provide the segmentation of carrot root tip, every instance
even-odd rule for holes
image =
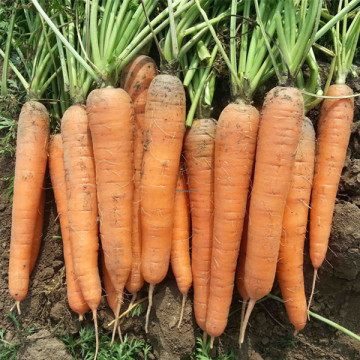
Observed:
[[[118,326],[119,321],[119,317],[121,306],[121,302],[122,304],[121,298],[118,298],[117,302],[117,306],[115,316],[115,320],[112,335],[110,346],[112,346],[114,342],[115,338],[116,332],[120,326],[119,324]],[[120,339],[121,341],[121,338]]]
[[[177,328],[179,329],[181,325],[183,319],[185,304],[186,304],[187,294],[183,294],[182,300],[182,304],[181,309],[179,321]]]
[[[97,359],[97,357],[99,349],[99,338],[98,331],[97,314],[97,309],[93,310],[93,318],[95,330],[95,335],[96,345],[94,359],[95,360]]]
[[[312,288],[310,296],[307,311],[307,315],[309,321],[310,319],[309,311],[312,303],[313,296],[314,296],[316,281],[318,269],[314,269],[313,280],[312,284]]]
[[[124,343],[121,330],[121,326],[119,324],[118,329],[118,333],[120,340],[121,344],[123,344]]]
[[[21,315],[20,301],[16,301],[16,307],[19,315]]]
[[[293,335],[294,335],[295,338],[299,333],[299,330],[295,330]]]
[[[212,336],[211,335],[210,345],[210,349],[213,349],[214,339],[216,339]]]
[[[136,300],[137,296],[137,292],[134,292],[132,295],[131,301],[130,301],[129,305],[128,310],[132,309],[133,306]],[[130,310],[127,314],[127,317],[131,316],[130,315]]]
[[[207,333],[205,330],[203,333],[203,348],[206,349],[207,337]]]
[[[149,288],[149,292],[148,296],[149,302],[146,315],[145,330],[146,333],[148,333],[148,326],[149,320],[152,304],[153,297],[153,293],[155,286],[154,284],[150,284]]]
[[[255,305],[256,301],[255,299],[250,299],[248,303],[248,306],[245,315],[243,325],[242,323],[241,334],[240,343],[242,344],[244,341],[245,333],[249,319]]]
[[[244,320],[246,309],[248,301],[243,299],[241,312],[240,325],[239,343],[239,347],[241,348],[241,340],[243,337],[243,332],[242,334]]]
[[[79,314],[79,320],[81,323],[84,319],[84,318],[83,314]]]

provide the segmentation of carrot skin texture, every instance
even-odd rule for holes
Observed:
[[[101,299],[101,286],[98,268],[98,253],[99,245],[98,238],[96,184],[95,179],[95,168],[92,144],[89,126],[88,117],[84,106],[80,105],[73,105],[67,109],[63,116],[61,127],[61,131],[63,143],[64,163],[66,177],[67,199],[71,249],[75,275],[85,300],[92,311],[96,311]]]
[[[215,141],[214,213],[213,241],[212,246],[211,269],[210,288],[206,324],[206,332],[213,337],[220,336],[225,329],[227,322],[233,291],[234,281],[246,208],[247,199],[255,155],[259,118],[259,114],[256,108],[248,105],[231,103],[222,112],[218,122]]]
[[[277,276],[289,318],[297,331],[301,330],[305,327],[307,319],[307,305],[304,286],[303,265],[303,254],[305,237],[306,233],[310,198],[314,171],[315,151],[315,132],[312,123],[308,118],[304,118],[302,132],[298,147],[296,151],[291,183],[286,202],[283,220],[283,227],[280,245],[277,269]]]
[[[126,288],[130,293],[135,294],[144,286],[144,280],[141,271],[141,236],[140,213],[141,194],[140,191],[142,165],[144,149],[145,110],[148,89],[151,82],[157,73],[156,65],[153,59],[145,55],[141,55],[136,57],[123,71],[122,87],[127,91],[133,101],[135,117],[134,155],[134,185],[133,208],[132,233],[132,266],[130,275],[126,284]]]
[[[132,101],[128,94],[123,89],[107,88],[93,90],[88,96],[86,108],[88,116],[93,146],[96,171],[96,185],[100,222],[100,234],[106,269],[108,270],[112,283],[116,290],[119,299],[122,298],[122,293],[130,272],[132,255],[131,248],[132,226],[133,176],[133,155],[134,117]]]
[[[188,189],[184,173],[180,170],[176,188],[174,211],[174,219],[173,234],[171,252],[171,266],[176,279],[177,284],[180,291],[183,295],[187,294],[192,284],[192,278],[190,254],[190,221]]]
[[[165,278],[169,266],[173,225],[175,193],[182,145],[185,128],[185,117],[186,109],[184,88],[180,80],[172,75],[159,75],[154,78],[149,88],[145,113],[145,122],[147,127],[145,143],[146,149],[143,160],[143,172],[141,182],[141,219],[142,241],[142,257],[141,270],[145,281],[153,285],[159,283]]]
[[[105,262],[104,256],[102,253],[102,263],[103,281],[105,289],[106,299],[109,306],[113,312],[115,314],[116,314],[117,302],[117,293],[111,281],[110,275],[106,267]]]
[[[315,169],[313,187],[311,198],[310,223],[310,255],[313,267],[316,270],[321,266],[325,258],[328,246],[328,242],[330,235],[335,201],[342,170],[350,137],[352,123],[354,110],[354,98],[347,99],[325,99],[322,104],[320,118],[318,124],[318,136],[316,148],[316,152]],[[353,90],[346,85],[336,84],[330,86],[327,96],[344,96],[353,94]]]
[[[64,160],[62,139],[60,133],[52,137],[50,141],[49,152],[49,167],[50,175],[60,223],[63,246],[66,274],[67,294],[69,306],[71,310],[79,314],[81,320],[83,316],[89,309],[89,307],[84,299],[79,285],[75,278],[70,239],[69,232],[69,228],[67,200]]]
[[[31,273],[35,267],[41,245],[43,225],[44,216],[45,196],[45,189],[43,188],[41,195],[39,204],[38,209],[38,216],[36,222],[34,237],[33,242],[31,255],[30,272]]]
[[[22,301],[26,296],[28,290],[29,282],[32,248],[38,215],[38,209],[41,196],[43,190],[43,186],[48,154],[49,130],[49,117],[46,109],[41,103],[34,101],[29,101],[24,104],[21,111],[18,124],[14,186],[14,190],[10,252],[9,271],[9,291],[11,296],[17,301]]]
[[[192,268],[194,295],[194,310],[196,321],[200,328],[205,331],[206,317],[210,283],[211,249],[212,249],[213,216],[214,176],[214,159],[215,145],[216,121],[212,119],[195,119],[191,128],[187,130],[184,141],[184,152],[185,158],[189,192],[190,207],[192,230]]]
[[[250,202],[248,239],[244,277],[245,288],[251,300],[256,301],[269,293],[273,285],[276,269],[282,229],[282,222],[294,161],[295,153],[300,137],[304,114],[303,100],[300,90],[293,88],[276,87],[267,94],[260,122],[254,176],[254,183]]]

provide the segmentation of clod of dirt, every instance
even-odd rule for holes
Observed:
[[[72,360],[72,357],[67,353],[65,345],[59,340],[53,337],[49,331],[46,330],[42,330],[34,334],[27,337],[27,343],[20,350],[18,354],[18,360],[59,360]]]

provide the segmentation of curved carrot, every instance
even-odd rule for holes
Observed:
[[[96,336],[96,347],[98,347],[97,309],[101,299],[101,286],[98,268],[98,255],[99,243],[98,239],[97,208],[95,169],[91,137],[90,133],[88,117],[84,106],[80,105],[72,105],[63,115],[61,127],[61,133],[63,142],[64,164],[66,179],[68,213],[69,229],[72,256],[75,275],[81,290],[83,297],[93,313]]]
[[[301,92],[297,88],[285,87],[276,87],[267,94],[260,123],[253,185],[250,203],[248,238],[244,277],[245,288],[250,298],[244,321],[243,328],[243,334],[256,301],[269,293],[274,282],[282,229],[282,221],[293,168],[295,152],[299,142],[304,114],[304,106]]]
[[[218,121],[215,142],[215,170],[214,193],[214,219],[210,287],[206,324],[207,333],[212,337],[220,336],[226,327],[233,291],[235,273],[239,251],[248,194],[255,155],[259,118],[259,114],[255,107],[249,105],[232,103],[223,110]]]
[[[133,186],[134,115],[132,102],[130,97],[123,89],[109,88],[93,90],[88,96],[86,106],[93,145],[96,170],[96,179],[100,224],[100,234],[106,267],[117,293],[118,304],[113,334],[113,342],[117,327],[117,321],[122,303],[124,288],[131,270],[132,253],[131,246],[132,230]]]
[[[89,311],[89,307],[84,299],[79,285],[74,274],[74,270],[69,232],[68,210],[66,192],[65,170],[64,165],[63,147],[61,135],[57,134],[51,138],[49,149],[49,170],[57,208],[60,224],[62,237],[66,274],[67,294],[69,306],[71,310],[79,314],[79,320],[81,321],[85,312]]]
[[[205,331],[206,316],[210,282],[210,271],[213,225],[213,203],[214,181],[214,161],[216,121],[212,119],[194,119],[192,127],[187,130],[184,142],[184,151],[189,191],[189,196],[191,212],[192,234],[192,266],[194,297],[194,310],[196,321],[200,328]]]
[[[174,209],[174,217],[173,234],[171,250],[171,266],[177,282],[178,287],[183,296],[180,318],[178,327],[180,327],[182,320],[187,294],[192,284],[192,278],[190,254],[190,246],[189,242],[190,238],[190,221],[188,189],[185,178],[185,175],[181,169],[179,173],[176,189]]]
[[[34,240],[39,205],[43,189],[44,177],[46,168],[48,153],[49,131],[49,117],[46,109],[41,103],[34,101],[28,101],[22,108],[18,122],[16,156],[15,170],[11,236],[9,270],[9,293],[15,300],[20,314],[20,302],[26,297],[28,289],[30,272],[32,247]]]
[[[173,227],[175,192],[179,168],[180,157],[185,127],[185,117],[186,109],[184,88],[180,80],[176,77],[169,75],[159,75],[154,78],[149,88],[145,113],[145,122],[148,129],[146,133],[146,149],[143,160],[143,173],[141,181],[141,219],[142,241],[142,258],[141,269],[144,279],[150,284],[149,293],[149,304],[147,313],[146,332],[152,303],[152,293],[155,285],[163,280],[167,273],[169,265]]]
[[[325,99],[322,105],[320,118],[318,124],[318,136],[316,148],[316,154],[314,180],[311,198],[310,225],[310,255],[314,271],[313,287],[311,296],[309,302],[310,307],[314,291],[317,272],[324,260],[326,255],[331,228],[335,201],[340,178],[345,159],[351,131],[351,124],[353,120],[354,106],[354,98],[347,99]],[[354,94],[352,89],[343,84],[335,84],[330,86],[327,96],[345,96]]]
[[[144,150],[144,133],[145,123],[145,107],[148,90],[151,82],[157,73],[156,65],[153,59],[145,55],[141,55],[136,57],[122,72],[123,77],[122,86],[128,93],[133,101],[135,117],[135,122],[136,128],[134,140],[134,190],[133,205],[132,236],[132,266],[130,275],[126,284],[126,289],[133,294],[133,298],[131,304],[135,301],[137,293],[143,286],[144,280],[141,271],[141,237],[140,214],[140,190],[142,163]]]
[[[283,227],[280,245],[277,268],[277,276],[288,315],[297,332],[301,330],[305,327],[307,318],[307,308],[304,284],[303,269],[303,251],[307,225],[310,197],[314,171],[315,149],[315,134],[313,126],[310,120],[305,116],[301,136],[296,152],[290,188],[287,197],[283,220]]]

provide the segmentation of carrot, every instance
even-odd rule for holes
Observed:
[[[142,163],[144,150],[145,107],[146,101],[149,86],[151,82],[156,75],[157,71],[155,61],[147,56],[141,55],[136,57],[123,71],[122,87],[127,91],[133,101],[135,117],[135,126],[136,128],[134,140],[134,188],[133,205],[132,236],[132,266],[130,275],[126,284],[126,288],[133,296],[129,307],[136,301],[137,292],[143,287],[144,281],[141,271],[141,237],[140,214],[140,190]]]
[[[154,78],[149,88],[145,112],[146,134],[146,149],[143,160],[143,172],[141,182],[141,216],[142,248],[141,269],[144,279],[150,284],[149,291],[149,304],[146,319],[145,331],[148,332],[148,321],[152,304],[152,297],[154,286],[165,278],[169,265],[173,227],[175,192],[178,174],[181,151],[184,133],[185,116],[186,110],[184,89],[180,80],[172,75],[159,75]]]
[[[256,145],[259,120],[259,113],[253,106],[232,103],[223,110],[218,121],[215,142],[215,170],[214,193],[214,221],[211,266],[211,275],[206,324],[207,333],[213,338],[221,335],[226,327],[233,292],[234,280],[246,208],[246,203],[252,172]]]
[[[95,175],[95,167],[88,118],[84,105],[73,105],[67,109],[62,118],[61,131],[63,144],[64,164],[66,180],[69,232],[71,247],[71,251],[76,281],[78,281],[83,297],[93,313],[94,323],[96,335],[96,354],[98,349],[97,309],[101,299],[101,286],[98,268],[98,250],[99,246],[98,237],[96,188]]]
[[[45,196],[45,189],[43,188],[40,199],[38,210],[38,214],[36,222],[33,243],[31,251],[30,273],[32,272],[36,264],[36,262],[39,252],[41,244],[43,225],[44,216]]]
[[[351,131],[351,124],[353,120],[354,106],[354,101],[351,97],[347,99],[325,99],[322,105],[320,118],[318,124],[318,136],[316,150],[315,171],[311,199],[310,222],[310,255],[314,271],[313,283],[312,290],[309,302],[310,307],[314,292],[317,273],[325,258],[328,246],[328,242],[330,234],[336,196],[341,174],[345,159]],[[353,95],[353,90],[344,84],[335,84],[330,86],[327,95],[337,97],[342,96]]]
[[[202,330],[206,330],[205,326],[210,280],[211,249],[212,245],[213,215],[214,168],[215,135],[216,129],[216,122],[212,119],[194,119],[192,127],[187,130],[184,142],[184,152],[186,164],[187,177],[188,181],[192,228],[192,269],[194,293],[194,312],[197,323]]]
[[[190,254],[190,246],[189,242],[190,238],[190,223],[189,202],[189,198],[187,190],[187,186],[184,172],[180,168],[176,189],[174,209],[174,217],[173,234],[171,252],[171,266],[177,282],[178,287],[183,296],[182,305],[178,327],[179,329],[182,321],[187,294],[192,284],[192,278]]]
[[[106,267],[104,256],[103,252],[102,255],[102,263],[103,281],[105,289],[106,296],[107,302],[112,311],[113,311],[114,315],[116,315],[117,303],[117,293],[111,281],[110,275]]]
[[[249,303],[244,319],[243,334],[256,301],[269,293],[273,285],[276,269],[282,229],[282,222],[294,161],[294,156],[300,137],[304,114],[304,107],[301,93],[298,89],[289,87],[274,87],[266,96],[260,123],[254,175],[254,183],[250,202],[248,239],[244,275],[245,289],[249,296]]]
[[[132,101],[128,94],[122,89],[111,88],[95,89],[88,95],[86,107],[93,144],[96,172],[96,179],[100,224],[100,234],[106,267],[109,272],[110,277],[117,294],[117,306],[116,319],[118,318],[123,299],[123,291],[131,270],[132,252],[131,247],[132,229],[133,183],[134,115]],[[114,339],[115,333],[118,325],[116,320],[114,327],[112,342]]]
[[[288,315],[291,322],[295,326],[296,333],[305,327],[307,318],[307,308],[304,285],[303,268],[303,251],[307,225],[310,197],[314,171],[315,147],[315,134],[313,126],[310,120],[305,117],[302,129],[301,137],[296,151],[295,160],[289,192],[287,197],[283,220],[283,227],[279,252],[277,270],[277,276]]]
[[[57,134],[51,138],[49,149],[49,167],[51,180],[55,198],[60,223],[63,245],[66,274],[67,293],[68,301],[71,310],[79,314],[79,320],[83,320],[83,315],[90,309],[84,299],[74,273],[74,270],[69,232],[68,210],[66,192],[65,172],[64,163],[63,147],[61,135]]]
[[[23,105],[19,118],[17,134],[17,139],[13,203],[11,236],[9,270],[9,291],[11,296],[15,299],[18,311],[20,314],[20,301],[24,300],[28,291],[31,262],[32,248],[34,241],[39,206],[42,193],[48,153],[49,129],[49,117],[46,109],[41,103],[34,101],[28,101]]]

